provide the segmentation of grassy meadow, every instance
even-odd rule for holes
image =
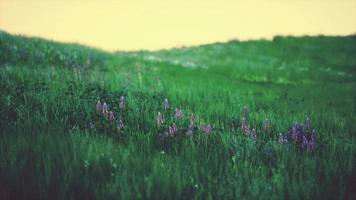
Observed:
[[[186,47],[155,51],[119,52],[112,53],[76,44],[66,44],[0,32],[0,199],[356,199],[355,141],[356,115],[356,36],[334,37],[325,36],[309,37],[287,37],[277,36],[271,41],[264,40],[243,42],[236,40],[193,47]],[[313,136],[313,147],[307,148],[299,141],[290,138],[296,126],[309,130],[307,142]],[[103,107],[105,101],[107,110]]]

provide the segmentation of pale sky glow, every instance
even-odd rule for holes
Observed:
[[[67,42],[76,42],[109,50],[129,50],[148,49],[152,50],[187,45],[195,45],[229,40],[235,38],[241,40],[265,38],[269,39],[277,34],[288,35],[315,35],[319,34],[332,35],[346,35],[356,33],[356,0],[252,0],[248,1],[236,0],[93,0],[0,0],[0,29],[12,33],[43,37],[49,39]]]

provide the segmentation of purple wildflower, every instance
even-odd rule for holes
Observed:
[[[120,109],[124,110],[126,106],[126,104],[125,97],[123,96],[121,96],[119,100],[119,105]]]
[[[315,139],[313,136],[309,141],[307,147],[307,151],[309,152],[313,152],[315,150],[316,144]]]
[[[210,135],[212,131],[212,128],[210,124],[206,124],[208,125],[201,125],[201,129],[203,132],[204,133],[207,135]]]
[[[105,101],[102,106],[102,114],[106,115],[107,113],[108,115],[108,106]]]
[[[118,125],[117,123],[117,128],[119,131],[123,129],[124,128],[124,124],[121,119],[120,121],[119,119]]]
[[[100,101],[99,99],[96,105],[96,109],[98,113],[101,113],[102,111],[102,107],[103,107]]]
[[[291,139],[295,141],[296,141],[300,138],[300,134],[303,132],[299,131],[299,125],[295,124],[295,126],[294,124],[292,128]],[[298,127],[298,131],[297,129]]]
[[[179,119],[183,117],[183,112],[177,108],[175,110],[175,116],[178,120]]]
[[[244,116],[247,120],[248,110],[247,106],[244,106],[243,109],[243,118]]]
[[[164,103],[163,107],[164,105],[164,110],[167,111],[169,110],[170,106],[167,98],[165,98]]]
[[[160,111],[159,113],[158,111],[157,122],[158,127],[162,127],[163,123],[163,116]]]
[[[247,135],[248,135],[249,129],[248,128],[247,121],[245,117],[246,116],[243,116],[241,125],[241,129],[243,132],[244,133]]]
[[[114,120],[115,118],[115,113],[113,111],[109,111],[108,115],[109,113],[109,120],[110,122]]]
[[[255,143],[257,138],[256,130],[254,129],[252,129],[251,134],[252,137],[254,141]]]
[[[303,135],[303,139],[301,144],[301,148],[304,149],[306,148],[308,144],[308,141],[305,135],[304,137]]]
[[[175,134],[177,134],[179,130],[176,124],[174,122],[172,126],[173,132]]]
[[[308,152],[314,151],[316,144],[315,138],[316,134],[315,130],[310,131],[310,129],[306,129],[306,127],[302,125],[298,124],[294,124],[289,130],[287,134],[288,140],[289,141],[294,142],[300,149],[310,151]]]
[[[168,128],[168,132],[169,136],[173,137],[174,135],[174,131],[172,127],[170,125]]]

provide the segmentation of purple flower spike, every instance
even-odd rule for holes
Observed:
[[[174,131],[172,127],[170,125],[168,128],[168,132],[169,136],[173,137],[174,135]]]
[[[112,122],[115,118],[115,113],[113,111],[109,111],[108,115],[109,113],[109,121]]]
[[[315,139],[313,136],[309,142],[308,141],[307,151],[309,152],[313,152],[315,150],[316,144]]]
[[[252,129],[251,134],[252,137],[254,141],[255,143],[257,138],[256,130],[254,129]]]
[[[307,136],[303,136],[303,140],[301,144],[301,148],[304,149],[306,149],[308,147],[309,143],[309,142],[306,137]]]
[[[247,106],[244,106],[243,109],[243,118],[244,116],[247,120],[248,110]]]
[[[164,110],[167,111],[168,111],[170,107],[169,104],[167,97],[166,99],[165,97],[164,103],[163,107],[164,105]]]
[[[99,99],[96,105],[96,109],[98,113],[101,113],[102,111],[102,107],[103,107],[100,101]]]
[[[179,130],[176,124],[174,122],[172,126],[173,132],[175,134],[177,134]]]
[[[246,134],[247,135],[248,135],[249,129],[248,128],[247,121],[245,117],[242,118],[241,128],[242,132]]]
[[[119,100],[119,105],[120,109],[124,110],[126,106],[126,104],[125,97],[123,96],[121,96]]]
[[[102,114],[106,115],[107,113],[108,115],[108,106],[105,101],[102,106]]]
[[[117,127],[119,131],[123,129],[124,127],[124,122],[123,124],[122,120],[119,120]]]
[[[158,112],[157,120],[157,124],[159,128],[162,127],[163,123],[163,114],[162,116],[161,112]]]
[[[183,117],[183,112],[177,108],[175,109],[176,113],[175,111],[175,116],[178,120],[179,119]]]
[[[292,125],[289,129],[286,136],[288,137],[288,141],[292,142],[296,145],[302,150],[306,150],[309,152],[311,152],[315,150],[316,146],[316,134],[315,130],[310,130],[310,128],[306,128],[305,125],[308,126],[308,123],[310,123],[308,119],[306,119],[304,125],[298,124],[297,123]]]
[[[297,130],[297,126],[295,125],[294,124],[292,128],[292,132],[291,136],[292,140],[297,140],[299,135]]]

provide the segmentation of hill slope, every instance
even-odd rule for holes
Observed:
[[[356,94],[356,37],[275,37],[273,41],[231,42],[151,52],[144,51],[111,53],[78,45],[58,43],[35,38],[16,36],[0,32],[0,192],[0,199],[143,199],[236,199],[240,198],[293,199],[355,199],[355,164]],[[165,109],[167,99],[170,109]],[[106,112],[104,101],[108,107]]]

